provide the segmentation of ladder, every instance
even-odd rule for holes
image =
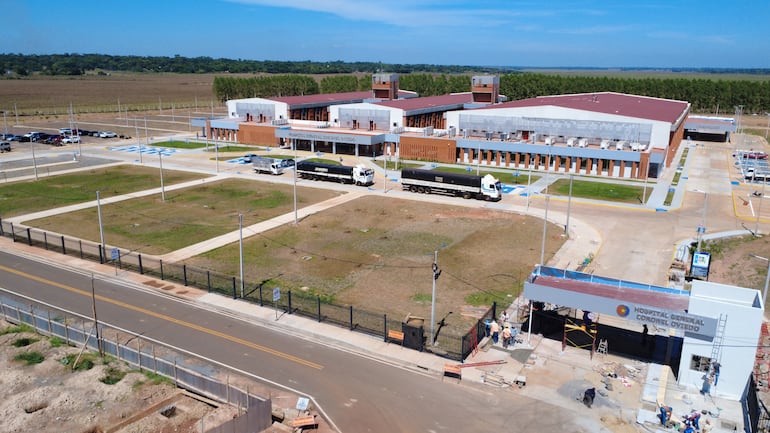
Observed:
[[[597,354],[607,355],[608,345],[608,343],[606,339],[601,339],[596,350]]]
[[[724,337],[724,332],[726,327],[727,315],[721,314],[720,315],[717,326],[715,335],[713,341],[711,357],[712,362],[721,362],[722,345]]]

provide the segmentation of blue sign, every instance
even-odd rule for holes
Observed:
[[[708,278],[710,267],[710,254],[706,252],[697,252],[693,254],[691,266],[691,275],[703,278]]]
[[[120,256],[120,252],[118,248],[113,248],[111,251],[111,259],[114,260],[118,260]]]
[[[280,300],[280,288],[277,288],[277,287],[273,289],[273,301],[276,302],[279,300]]]

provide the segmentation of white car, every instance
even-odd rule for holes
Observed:
[[[117,137],[117,134],[114,132],[107,131],[103,131],[99,133],[99,137],[104,138],[113,138]]]
[[[81,142],[81,138],[78,136],[66,136],[62,138],[61,142],[62,144],[79,143]]]

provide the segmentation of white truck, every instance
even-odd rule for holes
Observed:
[[[373,184],[374,175],[374,171],[361,164],[353,166],[346,166],[308,161],[301,161],[296,163],[295,169],[297,170],[297,175],[304,179],[318,180],[337,181],[343,183],[350,183],[362,186],[368,186]]]
[[[420,169],[408,168],[401,171],[401,182],[404,190],[420,193],[436,193],[460,196],[466,199],[472,198],[489,201],[500,201],[502,197],[502,183],[490,174],[479,176],[470,174],[452,173]]]
[[[259,173],[263,172],[268,173],[275,175],[279,175],[283,173],[283,167],[280,160],[277,160],[272,158],[268,158],[257,156],[252,156],[251,159],[252,165],[255,172]]]

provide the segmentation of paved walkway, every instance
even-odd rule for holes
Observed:
[[[487,386],[503,385],[508,388],[515,379],[524,375],[527,385],[519,390],[523,395],[574,409],[574,395],[589,384],[600,386],[605,369],[629,365],[637,371],[630,386],[616,382],[615,391],[598,398],[606,400],[610,408],[627,408],[627,413],[636,415],[644,386],[654,386],[659,377],[647,376],[649,366],[609,355],[590,358],[586,351],[570,348],[562,351],[560,343],[528,335],[524,329],[522,343],[509,350],[484,340],[480,349],[465,361],[471,365],[462,369],[462,382]],[[447,360],[429,353],[410,350],[374,337],[293,315],[284,315],[276,322],[273,309],[260,307],[241,301],[164,282],[164,292],[192,301],[204,308],[225,311],[261,325],[326,343],[341,349],[409,368],[441,375]],[[115,277],[113,267],[41,250],[0,238],[0,248],[64,265],[82,272],[99,274],[106,278],[117,278],[142,290],[158,290],[145,284],[149,277],[122,271]],[[599,250],[603,241],[601,233],[587,222],[571,217],[567,229],[569,238],[548,264],[563,268],[574,268]],[[239,231],[234,231],[214,239],[164,255],[163,260],[179,260],[238,240]],[[526,206],[521,200],[491,203],[462,200],[452,203],[461,206],[481,206],[543,217],[547,209]],[[670,184],[670,179],[660,179],[651,191],[646,205],[612,205],[632,210],[653,211],[662,206]],[[704,409],[715,410],[718,404],[723,410],[722,419],[740,420],[740,409],[735,409],[730,402],[714,400],[699,402]],[[15,223],[96,205],[94,201],[13,218]],[[348,192],[342,196],[301,210],[304,216],[355,198],[362,193]],[[292,223],[294,216],[293,212],[249,227],[248,233],[257,233],[282,224]],[[160,193],[160,188],[102,200],[106,203]],[[681,206],[687,182],[681,182],[675,188],[674,203],[666,209],[675,209]],[[239,174],[229,172],[167,188],[171,190]],[[675,401],[693,390],[671,386],[667,400]],[[553,223],[564,225],[566,214],[552,210],[547,216]],[[545,177],[531,186],[530,190],[540,192],[545,188]],[[397,196],[411,194],[395,188],[386,193]],[[608,204],[573,198],[573,202],[581,202],[606,206]],[[445,202],[439,198],[423,195],[419,199]],[[382,176],[386,172],[374,164],[370,164]],[[556,201],[565,201],[564,197],[551,197]],[[164,161],[164,166],[173,166]]]

